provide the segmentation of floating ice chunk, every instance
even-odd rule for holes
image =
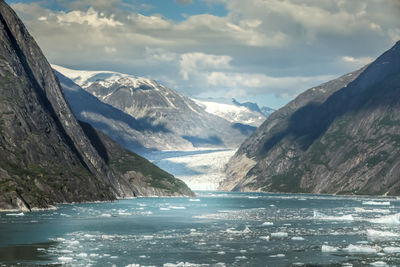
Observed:
[[[353,254],[376,254],[378,249],[379,251],[380,249],[380,247],[373,247],[362,245],[354,245],[350,244],[349,246],[343,249],[343,250]]]
[[[372,223],[387,224],[400,224],[400,213],[395,214],[386,216],[381,216],[383,217],[367,220]]]
[[[265,222],[260,225],[265,226],[271,226],[275,224],[272,222]]]
[[[170,209],[186,209],[186,207],[180,206],[169,206]]]
[[[330,252],[335,252],[339,251],[339,248],[337,247],[335,247],[327,245],[322,245],[321,250],[321,252],[329,253]]]
[[[354,221],[354,217],[352,215],[334,216],[329,216],[323,213],[316,211],[314,211],[313,218],[316,219],[322,220],[337,221]]]
[[[66,243],[70,245],[78,245],[80,242],[77,240],[67,240],[63,242]]]
[[[374,266],[389,266],[386,262],[380,261],[375,261],[377,262],[373,262],[369,265]]]
[[[366,209],[358,207],[355,207],[355,211],[359,213],[390,213],[390,210],[386,209]]]
[[[101,217],[112,217],[112,215],[110,214],[104,213],[99,216]]]
[[[286,232],[278,232],[274,233],[271,233],[271,237],[278,238],[284,238],[288,237],[288,233]]]
[[[388,238],[399,237],[400,235],[400,234],[388,231],[381,231],[370,229],[368,229],[367,232],[368,237],[373,238],[379,239],[382,238]]]
[[[150,211],[145,211],[147,212],[143,212],[140,214],[145,215],[150,215],[154,214]]]
[[[250,233],[251,231],[247,225],[243,231],[243,233]]]
[[[201,200],[199,199],[189,199],[189,201],[194,202],[199,202]]]
[[[248,196],[248,199],[257,199],[260,197],[258,196]]]
[[[384,247],[383,250],[383,252],[390,254],[393,253],[400,253],[400,247]]]
[[[161,206],[160,210],[167,211],[171,209],[169,208],[162,208]]]
[[[119,212],[118,214],[122,216],[127,216],[131,215],[131,213],[123,212]]]
[[[391,204],[390,201],[363,201],[362,204],[364,205],[368,205],[383,206],[389,205]]]
[[[115,236],[111,235],[101,235],[102,240],[103,239],[110,240],[114,239]]]
[[[80,253],[76,255],[77,257],[81,258],[85,258],[89,255],[86,253]]]
[[[229,228],[225,231],[228,233],[237,234],[243,234],[250,233],[251,231],[248,227],[247,225],[244,230],[240,231],[241,230],[235,230],[235,228]]]
[[[69,262],[70,262],[74,259],[72,257],[60,256],[62,257],[58,257],[58,260],[64,263]]]
[[[153,239],[153,236],[149,235],[145,235],[142,237],[146,240],[150,240]]]
[[[218,251],[217,254],[222,255],[224,255],[227,254],[223,251]]]
[[[247,257],[245,256],[236,256],[235,259],[247,259]]]
[[[26,215],[22,212],[20,213],[7,213],[6,216],[22,216]]]
[[[270,236],[260,236],[259,238],[263,240],[269,241],[270,240]]]
[[[275,255],[271,255],[268,257],[285,257],[285,254],[277,254]]]
[[[294,237],[292,237],[291,240],[296,241],[302,241],[306,240],[302,237],[296,236]]]
[[[63,249],[65,250],[60,250],[57,252],[61,253],[66,254],[72,253],[72,251],[70,250]]]

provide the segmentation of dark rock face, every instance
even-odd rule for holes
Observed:
[[[93,146],[110,168],[118,177],[118,183],[114,185],[119,193],[118,197],[145,196],[194,196],[194,193],[188,188],[186,184],[172,175],[162,170],[144,158],[132,152],[125,149],[99,130],[95,130],[90,124],[81,121],[80,123],[84,131],[89,138]]]
[[[112,200],[119,196],[133,196],[139,192],[123,188],[126,182],[121,174],[110,168],[92,144],[80,125],[75,118],[65,100],[53,71],[39,48],[22,23],[13,11],[4,1],[0,1],[0,160],[0,209],[17,209],[28,210],[32,208],[45,208],[54,203],[79,201],[106,200]]]
[[[272,114],[259,128],[256,132],[243,143],[236,154],[229,162],[226,169],[228,178],[221,184],[221,189],[228,190],[251,191],[332,193],[351,194],[385,194],[396,195],[400,194],[400,50],[400,42],[386,52],[371,64],[358,71],[349,74],[314,88],[309,89],[283,108]]]

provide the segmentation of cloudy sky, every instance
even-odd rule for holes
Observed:
[[[400,0],[161,0],[6,0],[23,20],[51,63],[77,69],[100,70],[112,70],[154,79],[189,96],[237,98],[242,101],[254,101],[262,105],[278,108],[306,89],[361,67],[374,59],[400,39]]]

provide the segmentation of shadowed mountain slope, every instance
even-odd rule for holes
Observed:
[[[51,67],[43,55],[40,49],[15,13],[4,1],[0,1],[0,161],[0,209],[17,209],[28,210],[34,208],[45,208],[55,203],[103,200],[112,200],[118,197],[135,196],[141,192],[133,190],[132,186],[122,173],[106,162],[105,158],[101,157],[74,116],[65,100],[58,81]],[[108,153],[108,161],[113,161],[113,155]]]
[[[224,190],[290,192],[334,193],[359,194],[387,194],[398,195],[400,191],[400,62],[400,44],[399,42],[375,61],[362,69],[306,91],[283,108],[274,113],[261,125],[257,131],[242,144],[238,151],[229,162],[226,170],[228,177],[219,187]]]

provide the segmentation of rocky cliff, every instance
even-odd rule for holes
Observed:
[[[0,209],[16,209],[29,210],[33,208],[45,208],[54,203],[100,200],[112,200],[118,197],[138,195],[139,191],[132,190],[125,178],[125,173],[118,172],[101,157],[82,127],[75,118],[64,98],[58,81],[52,69],[39,48],[20,20],[9,6],[1,0],[0,5],[0,161]]]
[[[259,128],[256,132],[243,143],[226,168],[227,178],[219,187],[224,190],[251,191],[329,193],[348,194],[383,194],[396,195],[400,193],[400,41],[396,45],[382,55],[375,61],[362,69],[306,91],[290,103],[270,116]]]

